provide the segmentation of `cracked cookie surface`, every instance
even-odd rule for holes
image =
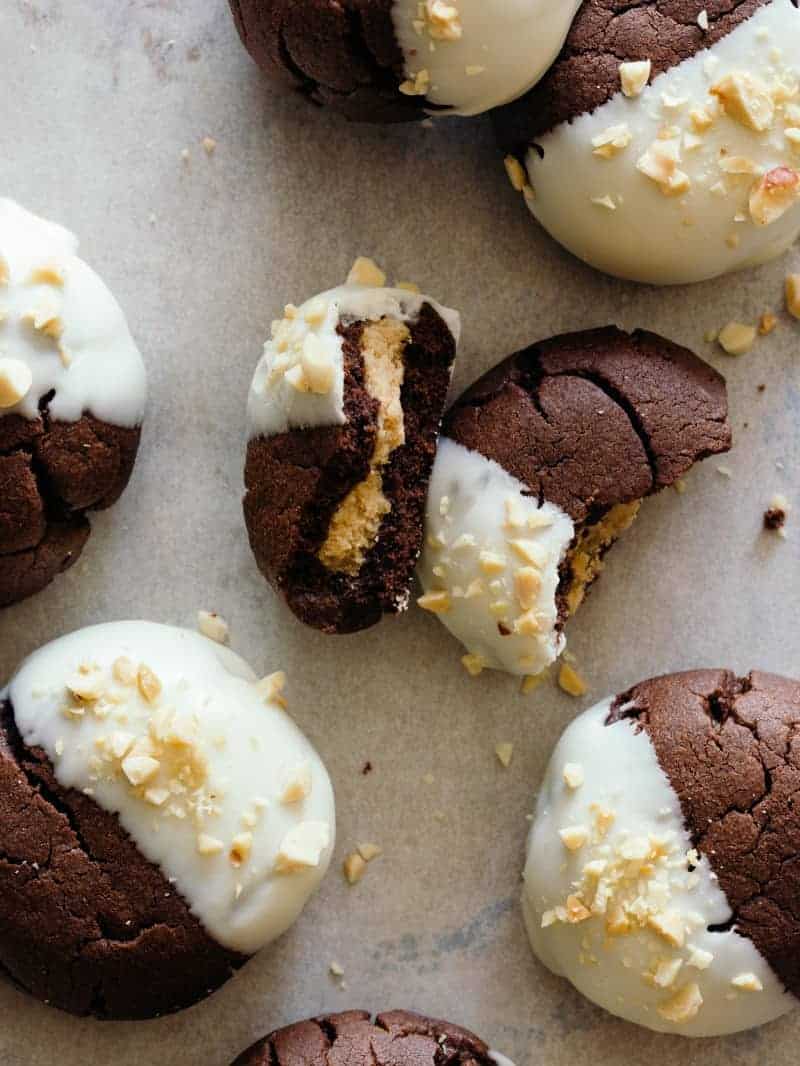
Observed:
[[[609,327],[554,337],[511,356],[470,387],[447,413],[442,434],[492,460],[521,481],[532,495],[555,503],[578,523],[617,504],[646,496],[676,482],[697,460],[729,450],[731,440],[724,378],[688,350],[645,330],[628,333]]]
[[[661,766],[675,790],[694,845],[706,856],[733,911],[727,924],[752,941],[789,990],[800,997],[800,818],[796,802],[800,789],[800,682],[758,671],[741,678],[726,670],[704,670],[672,675],[643,682],[615,700],[608,721],[630,718],[650,737]]]
[[[797,1007],[797,977],[800,823],[793,800],[800,785],[800,759],[794,739],[800,715],[800,682],[756,672],[741,680],[726,670],[697,670],[643,681],[621,695],[601,701],[567,726],[553,752],[538,797],[528,843],[523,908],[530,944],[540,960],[604,1010],[653,1030],[691,1037],[720,1036],[768,1023]]]
[[[37,419],[30,421],[15,415],[0,417],[0,607],[8,606],[40,591],[77,560],[91,532],[85,512],[110,507],[123,492],[132,473],[142,430],[111,425],[86,414],[74,423],[51,421],[45,406]]]
[[[673,484],[700,459],[729,450],[731,439],[724,379],[689,351],[649,332],[628,333],[610,327],[557,337],[531,346],[501,363],[468,389],[446,415],[428,500],[425,543],[418,572],[426,593],[418,603],[435,614],[468,649],[462,664],[474,675],[486,667],[535,677],[564,651],[564,622],[575,612],[602,570],[605,554],[636,518],[641,500]]]
[[[379,1014],[373,1023],[368,1012],[348,1011],[297,1023],[269,1034],[238,1057],[232,1066],[364,1066],[368,1063],[372,1066],[495,1066],[486,1044],[475,1035],[455,1025],[405,1011],[392,1011]]]
[[[25,748],[16,727],[10,703],[0,703],[0,966],[16,984],[45,1002],[75,1014],[107,1018],[144,1018],[184,1008],[225,982],[246,958],[224,949],[209,937],[172,884],[141,855],[114,815],[102,810],[89,796],[60,786],[43,751]]]

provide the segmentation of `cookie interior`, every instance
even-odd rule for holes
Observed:
[[[628,502],[614,505],[596,522],[583,524],[578,530],[574,542],[562,564],[561,571],[561,581],[558,594],[560,616],[562,621],[576,612],[581,605],[591,586],[603,570],[605,555],[617,540],[635,521],[642,503],[641,498]]]
[[[404,353],[411,336],[408,327],[395,318],[383,318],[378,322],[365,324],[361,337],[365,389],[377,403],[375,443],[366,477],[348,492],[332,516],[325,540],[317,556],[327,569],[355,576],[364,564],[366,553],[377,537],[383,518],[391,511],[392,505],[384,491],[383,470],[394,451],[405,443],[405,423],[401,396],[405,370]]]

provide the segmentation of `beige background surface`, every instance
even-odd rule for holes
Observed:
[[[464,340],[455,383],[459,388],[516,347],[563,330],[608,323],[656,329],[710,357],[728,375],[737,443],[732,455],[694,470],[683,497],[671,491],[648,503],[636,527],[612,555],[606,576],[570,629],[570,646],[597,698],[659,671],[705,665],[797,671],[800,510],[785,542],[760,532],[761,513],[776,490],[798,499],[798,326],[782,315],[779,330],[740,360],[728,359],[703,343],[704,331],[779,306],[787,261],[684,291],[639,288],[599,277],[566,255],[535,228],[505,179],[486,121],[439,123],[434,130],[354,128],[269,89],[239,46],[224,0],[7,0],[0,6],[0,68],[4,99],[0,129],[0,191],[78,231],[84,253],[120,297],[149,366],[152,400],[137,471],[120,505],[94,521],[94,533],[78,567],[43,594],[0,615],[0,674],[5,679],[23,655],[61,633],[93,622],[136,617],[191,625],[198,607],[218,609],[232,624],[234,646],[262,670],[284,667],[291,678],[291,710],[325,757],[338,791],[338,860],[322,891],[293,930],[210,1000],[176,1017],[140,1024],[101,1024],[71,1019],[0,986],[0,1064],[223,1066],[255,1036],[298,1017],[359,1004],[374,1010],[403,1004],[469,1024],[522,1066],[678,1064],[690,1053],[712,1066],[752,1066],[790,1061],[800,1036],[800,1014],[757,1032],[694,1046],[630,1027],[598,1012],[532,960],[524,937],[517,902],[528,812],[550,748],[579,705],[548,684],[527,698],[504,676],[469,680],[443,627],[417,610],[357,637],[332,639],[301,629],[261,580],[247,547],[240,511],[245,394],[270,321],[281,306],[339,282],[357,253],[375,255],[393,276],[411,280],[464,314]],[[350,890],[338,871],[344,853],[366,838],[386,848],[361,885]],[[492,754],[497,740],[515,742],[514,763],[504,772]],[[346,990],[327,974],[332,958],[344,965]],[[210,160],[198,143],[208,134],[220,145]]]

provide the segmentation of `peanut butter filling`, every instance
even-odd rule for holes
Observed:
[[[403,355],[410,336],[407,326],[397,319],[384,318],[377,322],[365,324],[361,342],[366,390],[379,404],[376,441],[367,477],[350,491],[333,515],[325,541],[318,553],[319,559],[328,569],[354,576],[364,564],[366,553],[376,540],[383,518],[391,511],[391,504],[384,494],[382,471],[394,451],[405,443],[404,419],[401,398],[404,375]]]
[[[569,615],[574,614],[580,606],[589,587],[602,571],[604,563],[603,558],[606,551],[633,523],[641,505],[641,499],[613,506],[600,522],[583,527],[578,534],[576,543],[567,556],[566,562],[570,575],[570,582],[565,595],[566,608]]]

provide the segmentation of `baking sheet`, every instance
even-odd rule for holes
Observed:
[[[64,631],[107,620],[138,617],[191,626],[198,608],[218,609],[232,624],[233,646],[263,671],[280,667],[290,674],[291,711],[325,757],[337,790],[339,841],[331,874],[296,926],[211,999],[177,1016],[139,1024],[78,1021],[0,986],[0,1064],[225,1066],[250,1041],[273,1027],[325,1010],[407,1006],[469,1025],[522,1066],[674,1065],[699,1054],[709,1066],[779,1066],[796,1058],[800,1014],[758,1031],[700,1045],[637,1030],[598,1011],[532,960],[517,907],[527,818],[548,754],[570,717],[599,697],[661,671],[709,664],[797,673],[800,512],[790,522],[786,541],[761,532],[761,514],[775,491],[797,501],[799,327],[779,312],[780,327],[742,359],[729,359],[702,341],[706,331],[780,307],[784,273],[800,267],[800,253],[759,270],[683,290],[645,289],[603,278],[563,253],[534,227],[507,181],[486,121],[438,123],[434,128],[352,128],[266,86],[240,46],[223,0],[5,0],[0,9],[0,67],[6,103],[0,128],[0,190],[79,233],[84,253],[121,299],[148,364],[152,399],[137,470],[120,504],[93,520],[94,533],[78,566],[43,594],[0,615],[0,676],[5,679],[22,656]],[[260,578],[247,545],[240,509],[246,389],[271,319],[284,305],[340,282],[357,254],[374,255],[394,278],[410,279],[465,315],[455,392],[517,347],[561,331],[615,322],[657,330],[705,355],[728,376],[736,440],[732,456],[706,462],[690,474],[684,495],[669,491],[646,504],[635,528],[611,554],[607,574],[569,629],[570,647],[592,693],[576,702],[549,683],[523,698],[514,679],[489,675],[472,681],[459,666],[459,648],[435,619],[417,611],[360,636],[328,639],[299,626]],[[348,888],[339,872],[342,856],[365,839],[386,849],[358,887]],[[513,764],[503,771],[493,754],[499,740],[515,744]],[[343,982],[327,973],[333,959],[346,970]],[[210,158],[199,144],[207,135],[219,142]]]

